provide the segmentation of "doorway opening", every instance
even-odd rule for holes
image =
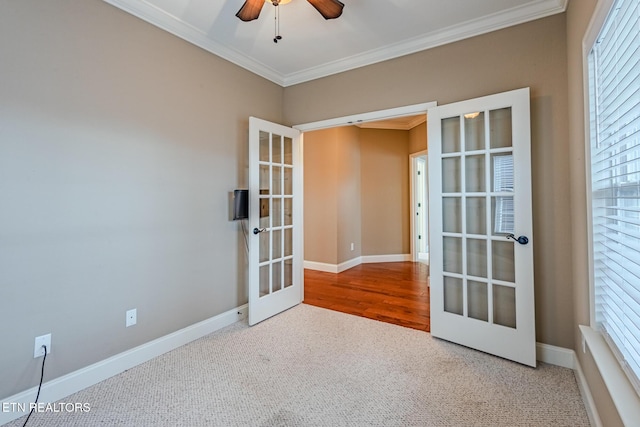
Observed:
[[[353,251],[354,244],[343,235],[340,243],[340,220],[334,220],[337,224],[334,228],[324,225],[320,226],[313,220],[312,230],[322,230],[322,236],[311,236],[312,232],[305,232],[305,241],[314,242],[311,248],[307,247],[305,262],[305,283],[303,287],[304,302],[310,304],[423,330],[429,331],[428,246],[428,224],[426,142],[426,128],[414,129],[422,140],[422,146],[417,149],[414,143],[401,158],[404,181],[402,185],[404,212],[403,250],[393,255],[370,255],[373,251],[356,253],[354,259],[345,259],[345,253],[334,254],[328,262],[317,262],[312,253],[321,245],[328,242],[330,246]],[[316,152],[310,153],[313,139],[309,131],[326,130],[333,133],[335,128],[355,125],[364,128],[393,129],[388,127],[392,121],[408,121],[410,117],[421,117],[421,124],[425,122],[426,111],[436,103],[428,103],[293,126],[303,132],[302,143],[304,156],[321,162]],[[388,222],[380,221],[377,228],[362,227],[363,247],[371,233],[379,233]],[[416,203],[420,205],[421,218],[416,221],[414,207]],[[364,202],[361,209],[369,213],[374,210]],[[388,295],[379,302],[372,293],[382,294]],[[371,185],[364,184],[362,189],[372,193]],[[307,164],[304,175],[314,173]],[[380,197],[382,193],[374,190],[373,198]],[[412,179],[419,170],[421,179]],[[346,150],[337,150],[336,153],[344,154]],[[337,216],[345,220],[341,211]],[[331,203],[324,199],[325,207]],[[326,221],[329,214],[321,216]],[[354,210],[345,209],[350,215]],[[347,252],[346,257],[353,255]],[[339,237],[332,237],[332,233]]]

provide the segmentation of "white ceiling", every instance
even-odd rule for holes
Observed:
[[[326,20],[305,0],[296,0],[280,7],[280,33],[284,39],[274,44],[274,6],[265,4],[258,19],[250,22],[241,22],[235,15],[245,0],[103,0],[109,3],[284,87],[400,56],[562,12],[566,9],[567,0],[341,0],[345,5],[342,16],[333,20]]]

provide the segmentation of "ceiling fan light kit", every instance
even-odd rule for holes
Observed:
[[[279,11],[278,6],[287,4],[293,0],[246,0],[236,15],[241,21],[248,22],[257,19],[265,3],[271,3],[275,8],[275,35],[273,41],[276,43],[283,38],[279,35]],[[338,0],[307,0],[326,20],[333,19],[340,17],[344,8],[344,4]]]

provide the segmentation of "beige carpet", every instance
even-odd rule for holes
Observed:
[[[64,401],[90,403],[90,411],[83,413],[35,413],[29,421],[29,426],[406,426],[590,426],[572,370],[544,364],[533,369],[433,338],[427,333],[306,305],[301,305],[251,328],[242,323],[237,323],[64,399]],[[6,425],[21,426],[24,417]]]

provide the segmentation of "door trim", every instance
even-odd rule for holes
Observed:
[[[419,254],[416,249],[417,243],[415,238],[416,232],[415,233],[416,224],[414,210],[415,206],[416,180],[415,178],[416,174],[416,160],[420,157],[426,157],[428,154],[428,150],[424,150],[410,154],[409,158],[410,182],[410,251],[412,262],[419,262]],[[427,169],[425,187],[425,199],[428,199],[428,167]],[[428,208],[426,211],[428,216]],[[427,236],[428,234],[428,227],[427,229]],[[425,140],[427,137],[425,134]]]
[[[303,132],[315,130],[325,129],[349,125],[353,125],[365,122],[402,117],[419,114],[427,114],[428,109],[437,106],[437,102],[431,100],[430,102],[374,111],[370,112],[338,117],[324,120],[294,125],[292,127]]]

